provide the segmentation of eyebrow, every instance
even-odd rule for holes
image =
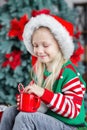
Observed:
[[[32,42],[32,46],[33,45],[37,44],[41,42],[34,42],[36,41]],[[47,42],[43,41],[41,43],[43,43],[43,44]]]
[[[37,42],[37,43],[34,41],[32,43],[33,45],[38,43],[39,43],[41,42]],[[45,41],[40,41],[44,44],[48,42]]]

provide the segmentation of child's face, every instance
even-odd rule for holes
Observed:
[[[53,36],[49,30],[49,29],[42,27],[40,28],[34,32],[33,36],[32,37],[32,44],[34,49],[34,53],[40,61],[41,62],[45,63],[46,64],[53,62],[55,59],[56,61],[56,55],[57,57],[58,53],[59,50],[57,41],[55,40]]]

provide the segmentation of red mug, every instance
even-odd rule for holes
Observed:
[[[17,94],[16,96],[20,96],[19,106],[19,110],[25,112],[36,112],[40,105],[40,98],[37,96],[33,94],[30,94],[23,92],[24,88],[22,84],[21,83],[18,85],[18,89],[20,93],[21,94]],[[21,87],[21,88],[20,89],[20,87]]]

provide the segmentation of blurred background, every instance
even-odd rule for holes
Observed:
[[[26,86],[29,82],[31,79],[30,73],[31,67],[31,57],[29,53],[26,50],[22,40],[22,35],[24,26],[32,16],[32,11],[45,9],[50,10],[50,13],[61,17],[70,22],[74,25],[74,33],[73,38],[75,46],[75,58],[74,63],[78,68],[84,79],[87,85],[87,0],[46,0],[48,1],[42,0],[0,0],[0,103],[4,104],[8,104],[12,105],[15,104],[15,94],[18,92],[17,87],[18,83],[22,83]],[[85,99],[85,103],[86,113],[87,111],[87,91],[86,89]]]

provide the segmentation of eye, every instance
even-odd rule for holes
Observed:
[[[46,44],[42,46],[46,47],[45,48],[49,47],[49,44]]]
[[[38,45],[37,44],[33,44],[33,47],[38,47]]]
[[[43,46],[46,48],[49,46],[47,45]]]
[[[46,42],[43,42],[43,47],[47,48],[48,47],[50,46],[50,43]]]

